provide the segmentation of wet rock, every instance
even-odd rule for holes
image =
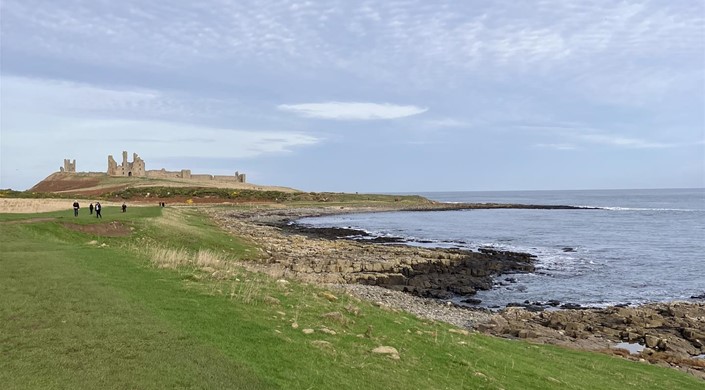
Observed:
[[[521,303],[511,302],[506,305],[507,308],[520,307],[532,312],[540,312],[545,310],[543,306],[540,306],[534,305],[530,303]]]
[[[531,337],[534,333],[540,342],[569,346],[601,350],[606,345],[613,344],[618,340],[633,343],[639,343],[654,352],[649,357],[649,361],[656,364],[666,363],[670,366],[683,367],[693,370],[693,366],[687,363],[692,357],[702,353],[705,348],[705,303],[656,303],[635,307],[582,308],[553,311],[531,312],[521,307],[511,307],[497,313],[487,325],[478,326],[478,330],[495,335],[509,337]],[[698,375],[705,378],[705,367],[701,367]],[[517,306],[528,305],[524,303]]]

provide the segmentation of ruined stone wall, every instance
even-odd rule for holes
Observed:
[[[164,169],[160,169],[162,170],[150,170],[146,171],[146,177],[151,178],[182,178],[181,173],[182,172],[172,171],[167,171]]]
[[[107,174],[112,176],[117,175],[118,175],[117,170],[117,164],[112,155],[108,155],[108,163]]]
[[[230,181],[244,183],[246,179],[245,174],[241,174],[236,171],[234,176],[226,175],[194,174],[188,169],[184,169],[180,171],[168,171],[163,168],[160,170],[146,170],[144,161],[135,152],[133,155],[133,162],[127,161],[127,152],[123,150],[122,154],[123,160],[119,166],[111,154],[108,157],[108,163],[107,174],[111,176],[127,176],[157,178],[173,178],[203,180],[217,180]],[[68,160],[65,160],[62,172],[66,169]],[[73,167],[75,172],[75,159]]]
[[[207,174],[192,174],[191,177],[192,179],[203,180],[213,180],[213,175]]]
[[[245,181],[245,175],[243,174],[237,174],[237,172],[235,176],[223,175],[214,175],[213,178],[214,180],[229,181],[244,183]]]
[[[133,153],[133,162],[129,163],[129,167],[132,173],[132,176],[143,177],[146,175],[145,162],[136,154],[138,153]]]
[[[238,179],[236,176],[220,175],[214,175],[213,178],[214,180],[229,181],[238,181]]]

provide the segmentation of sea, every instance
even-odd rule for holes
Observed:
[[[503,307],[511,303],[558,301],[586,306],[600,307],[618,304],[632,305],[658,301],[691,300],[705,294],[705,189],[684,189],[473,192],[431,192],[418,194],[436,201],[454,203],[497,203],[583,206],[591,209],[568,210],[534,209],[506,209],[394,212],[347,214],[302,219],[297,223],[317,227],[343,227],[363,230],[376,237],[401,237],[406,245],[470,249],[489,248],[530,253],[536,256],[536,272],[530,273],[497,275],[492,290],[479,292],[473,297],[481,300],[480,307]]]

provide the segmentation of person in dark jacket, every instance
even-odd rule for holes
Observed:
[[[124,202],[121,207],[122,207],[122,211],[123,213],[126,212],[127,206]]]
[[[80,206],[77,200],[75,202],[74,200],[73,206],[74,212],[74,216],[76,217],[78,216],[78,212],[80,208]]]
[[[102,207],[99,202],[96,202],[95,209],[96,214],[96,218],[102,218],[101,212],[102,208]]]
[[[90,203],[89,207],[89,211],[90,215],[92,215],[94,210],[94,206],[93,203]]]

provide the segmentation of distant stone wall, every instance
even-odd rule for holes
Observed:
[[[240,174],[236,172],[237,173],[233,176],[223,175],[214,175],[213,178],[214,180],[229,181],[244,183],[246,179],[245,174]]]
[[[151,178],[171,178],[190,179],[192,178],[191,171],[186,169],[179,171],[168,171],[163,168],[160,170],[150,170],[146,171],[146,177]]]
[[[203,180],[213,180],[213,175],[207,174],[192,174],[191,177],[192,179]]]
[[[164,179],[172,178],[185,179],[202,180],[213,180],[228,181],[244,183],[245,181],[245,175],[237,173],[234,175],[221,175],[199,174],[192,174],[190,170],[172,171],[167,171],[164,169],[159,170],[150,170],[146,171],[146,177],[151,178],[166,178]]]

